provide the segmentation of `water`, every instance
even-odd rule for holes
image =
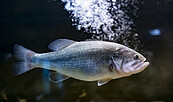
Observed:
[[[0,62],[0,102],[148,102],[172,102],[173,77],[172,73],[173,73],[172,65],[173,57],[173,34],[172,36],[173,30],[173,1],[167,0],[154,0],[150,1],[144,0],[140,1],[133,1],[133,3],[126,6],[120,6],[123,8],[129,8],[122,11],[126,16],[120,16],[121,21],[127,17],[131,23],[124,21],[124,25],[129,30],[125,30],[126,33],[117,33],[119,29],[111,29],[111,31],[105,32],[111,28],[111,23],[114,24],[116,20],[112,23],[111,20],[102,20],[106,22],[106,31],[99,27],[104,27],[104,26],[87,23],[86,29],[82,24],[87,22],[80,21],[84,23],[74,22],[75,19],[80,19],[72,15],[72,11],[70,12],[63,7],[67,4],[61,1],[41,0],[20,0],[16,1],[12,0],[1,0],[0,3],[1,10],[0,21]],[[66,80],[63,83],[57,84],[50,83],[47,78],[48,70],[36,69],[20,76],[13,76],[11,71],[14,60],[13,56],[12,56],[14,44],[20,44],[36,52],[46,52],[50,51],[47,47],[50,42],[59,38],[67,38],[79,41],[89,39],[103,39],[105,36],[115,34],[113,41],[126,44],[132,48],[136,48],[134,44],[138,44],[137,49],[146,56],[151,65],[147,69],[140,73],[135,75],[110,81],[109,83],[101,87],[97,86],[96,82],[86,82],[73,79]],[[113,14],[108,10],[102,10],[102,12],[109,12],[111,16],[103,16],[103,19],[115,17],[117,16],[117,14]],[[106,0],[105,5],[112,5],[113,1],[107,2]],[[122,34],[126,42],[124,42],[123,38],[116,38]],[[91,24],[94,28],[88,28]],[[136,6],[136,8],[128,7],[130,6]],[[99,0],[99,2],[103,2],[105,0]],[[124,28],[120,28],[122,31],[123,32]],[[116,3],[114,7],[118,7]],[[85,18],[85,16],[77,15]],[[118,0],[114,1],[120,3]],[[92,1],[98,2],[97,0]],[[124,0],[122,4],[126,1]]]

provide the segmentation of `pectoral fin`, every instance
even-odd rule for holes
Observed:
[[[48,48],[54,51],[57,50],[63,49],[64,48],[74,43],[75,43],[75,41],[66,39],[58,39],[54,41],[49,44]]]
[[[48,76],[49,80],[54,83],[62,82],[63,81],[69,78],[70,78],[70,77],[60,74],[56,72],[50,72]]]
[[[107,83],[111,80],[109,77],[108,79],[104,79],[100,80],[97,81],[97,85],[99,86],[103,85]]]

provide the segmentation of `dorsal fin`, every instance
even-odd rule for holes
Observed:
[[[75,43],[75,41],[66,39],[58,39],[54,41],[49,44],[48,48],[55,51],[55,50],[59,50],[64,48],[74,43]]]

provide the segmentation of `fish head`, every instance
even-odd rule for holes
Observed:
[[[122,46],[120,47],[115,51],[113,57],[112,55],[112,59],[113,65],[115,65],[116,70],[120,75],[121,77],[126,76],[128,76],[132,74],[138,73],[144,70],[149,64],[149,62],[147,62],[145,57],[139,53],[125,46]]]

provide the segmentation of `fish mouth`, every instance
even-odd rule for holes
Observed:
[[[140,72],[144,70],[150,63],[146,61],[146,59],[138,66],[137,67],[135,70],[135,71]]]

